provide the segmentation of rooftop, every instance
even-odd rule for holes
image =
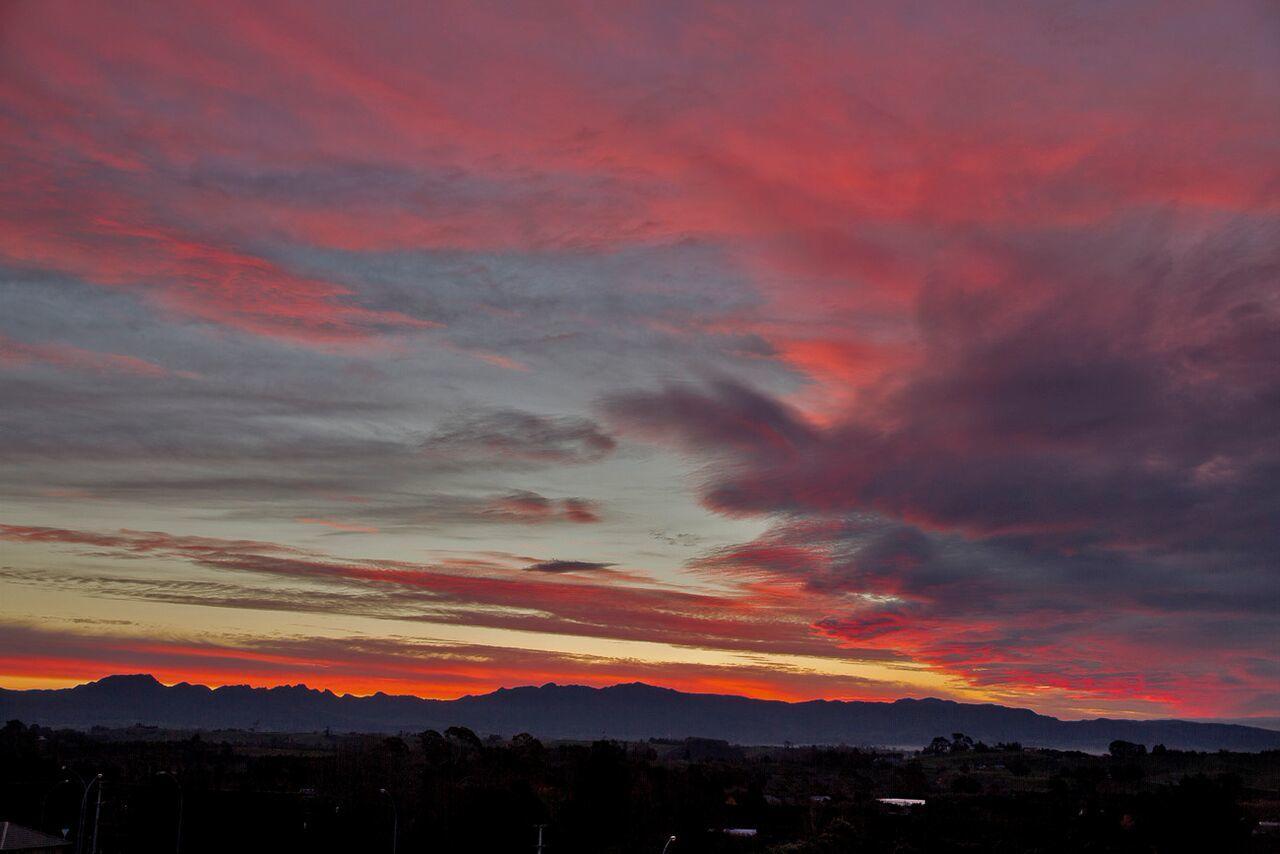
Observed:
[[[47,848],[53,849],[70,845],[67,840],[8,821],[0,822],[0,851],[12,851]]]

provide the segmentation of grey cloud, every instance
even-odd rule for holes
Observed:
[[[505,465],[550,464],[568,464],[599,461],[616,449],[616,441],[596,423],[584,418],[554,417],[509,410],[497,410],[460,416],[448,420],[427,437],[423,444],[423,453],[442,464],[485,464],[497,468]]]
[[[525,571],[556,574],[580,572],[595,572],[608,569],[615,564],[609,563],[575,560],[567,560],[553,559],[534,563],[524,567]]]

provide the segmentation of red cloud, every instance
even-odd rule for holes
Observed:
[[[662,642],[691,647],[823,655],[833,652],[833,645],[809,629],[811,602],[748,589],[737,595],[667,587],[621,570],[592,575],[531,573],[503,562],[433,564],[335,559],[319,553],[267,543],[129,531],[109,533],[0,524],[0,541],[88,546],[97,554],[149,555],[179,559],[209,569],[320,585],[321,590],[296,603],[282,594],[266,606],[280,608],[339,610],[398,619],[415,618],[429,608],[432,621],[591,637]],[[231,594],[219,587],[199,594],[157,586],[147,589],[125,586],[120,594],[229,607],[264,607],[259,594]]]
[[[578,523],[595,523],[601,521],[598,509],[594,502],[579,498],[551,499],[539,494],[525,491],[510,494],[492,500],[485,511],[486,515],[518,522],[537,522],[566,521]]]
[[[1239,32],[1184,8],[1142,46],[1113,42],[1146,12],[1113,10],[1122,23],[1092,35],[1097,51],[1116,50],[1147,70],[1175,61],[1202,74],[1117,76],[1056,38],[1059,23],[1031,9],[966,25],[984,36],[958,52],[954,19],[941,11],[906,29],[893,7],[864,9],[858,27],[833,27],[815,10],[779,21],[767,13],[731,21],[696,11],[679,28],[699,46],[696,67],[665,69],[637,58],[668,55],[645,10],[614,10],[602,19],[567,8],[512,21],[473,7],[450,8],[442,25],[409,11],[360,19],[325,11],[190,5],[147,12],[105,4],[62,17],[35,5],[8,14],[6,49],[16,73],[0,94],[10,109],[13,145],[25,176],[7,193],[3,251],[13,262],[71,272],[104,285],[138,287],[169,309],[253,332],[298,340],[331,341],[426,323],[393,311],[364,308],[346,285],[302,275],[244,247],[263,239],[358,250],[401,248],[500,249],[629,245],[694,236],[735,245],[777,310],[742,322],[778,339],[784,356],[824,377],[870,376],[880,356],[838,337],[787,334],[776,319],[802,317],[842,324],[850,311],[908,305],[933,268],[1000,272],[999,260],[954,237],[968,228],[1057,228],[1097,222],[1120,209],[1168,206],[1246,214],[1276,211],[1273,195],[1260,190],[1273,175],[1274,99],[1236,49]],[[354,161],[401,172],[404,194],[308,186],[306,175],[338,172]],[[458,49],[458,33],[483,33],[497,54],[519,59],[520,70]],[[421,175],[462,175],[474,183],[444,198]],[[200,177],[220,169],[250,176],[232,188]],[[265,179],[272,174],[296,175],[282,190]]]
[[[96,373],[119,373],[139,376],[158,377],[174,373],[161,366],[137,357],[119,354],[97,352],[65,344],[34,344],[17,341],[0,335],[0,365],[23,366],[30,364],[46,364],[61,368]],[[188,372],[175,372],[181,376],[192,378],[197,375]]]

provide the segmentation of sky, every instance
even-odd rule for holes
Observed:
[[[781,699],[937,697],[1023,706],[1062,716],[1280,716],[1280,11],[1274,3],[599,3],[30,2],[0,4],[0,687],[60,687],[116,673],[150,672],[166,683],[279,685],[452,697],[523,684],[632,682]]]

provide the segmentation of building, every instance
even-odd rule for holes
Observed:
[[[71,843],[67,840],[8,821],[2,821],[0,825],[0,851],[9,854],[58,854],[70,848]]]
[[[878,802],[888,807],[892,810],[902,812],[908,812],[917,807],[923,807],[926,803],[925,799],[887,797],[889,798],[876,798]]]

